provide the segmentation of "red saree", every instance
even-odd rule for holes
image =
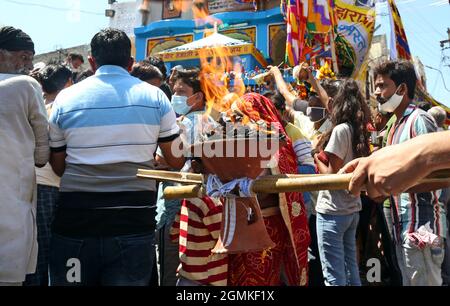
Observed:
[[[271,240],[276,244],[274,248],[260,252],[229,254],[228,281],[229,286],[266,286],[286,284],[290,285],[305,286],[308,282],[308,269],[307,256],[310,237],[306,213],[302,194],[297,192],[279,194],[279,205],[281,214],[263,218]],[[255,121],[262,119],[269,125],[275,126],[281,133],[287,136],[277,112],[272,102],[263,96],[255,93],[250,93],[243,96],[243,101],[237,105],[240,110]],[[278,165],[272,169],[272,174],[297,174],[296,156],[289,138],[286,145],[280,149],[275,157],[278,161]],[[285,275],[285,280],[280,276]]]

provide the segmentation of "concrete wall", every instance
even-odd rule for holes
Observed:
[[[371,46],[369,50],[368,60],[368,75],[367,84],[369,91],[369,95],[373,94],[374,90],[374,83],[375,81],[373,71],[376,66],[381,62],[389,58],[389,50],[387,44],[387,39],[385,34],[380,35],[376,35],[373,37]]]

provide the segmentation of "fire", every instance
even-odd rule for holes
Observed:
[[[234,122],[237,115],[239,118],[239,123],[256,130],[262,130],[271,133],[257,124],[260,120],[259,113],[253,109],[252,104],[241,98],[246,93],[246,88],[242,76],[243,69],[240,58],[232,55],[229,47],[223,45],[219,38],[213,47],[198,49],[201,67],[200,78],[201,88],[205,96],[206,106],[205,118],[209,116],[216,120],[219,118],[220,113],[226,113],[228,117]],[[206,35],[210,35],[218,32],[217,27],[223,22],[220,20],[208,14],[207,0],[175,0],[173,3],[177,10],[185,11],[192,10],[194,19],[197,27],[201,27],[207,24],[214,25],[214,33],[210,30],[206,30]]]
[[[216,46],[199,50],[199,55],[201,63],[201,74],[200,74],[202,90],[204,92],[206,100],[206,115],[211,115],[214,117],[219,112],[228,112],[228,114],[237,113],[242,116],[241,124],[250,125],[251,121],[258,120],[259,116],[257,112],[252,113],[252,120],[240,111],[242,109],[251,109],[251,105],[240,98],[244,95],[246,90],[242,76],[242,66],[239,61],[235,61],[228,47],[221,45],[218,41]],[[194,18],[197,21],[202,20],[208,23],[214,22],[214,32],[217,33],[217,25],[223,23],[219,20],[209,15],[204,1],[195,1],[193,6]]]
[[[209,15],[207,5],[207,1],[205,0],[194,0],[193,2],[192,9],[196,25],[198,26],[206,24],[222,24],[222,21],[219,19]]]

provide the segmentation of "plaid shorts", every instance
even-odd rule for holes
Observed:
[[[38,248],[38,258],[36,270],[35,274],[28,274],[23,285],[26,286],[47,286],[49,283],[48,269],[49,263],[49,247],[51,235],[51,223],[53,219],[57,200],[59,195],[59,188],[45,185],[37,185],[37,226],[38,234],[37,232]]]

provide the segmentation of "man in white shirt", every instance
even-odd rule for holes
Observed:
[[[27,74],[33,68],[32,61],[34,54],[34,45],[29,36],[20,30],[12,27],[1,27],[0,32],[0,151],[0,174],[2,181],[0,188],[0,285],[21,285],[27,274],[35,271],[37,256],[36,225],[35,218],[36,199],[35,166],[44,166],[48,160],[49,154],[47,116],[39,83],[32,78],[20,74]]]

